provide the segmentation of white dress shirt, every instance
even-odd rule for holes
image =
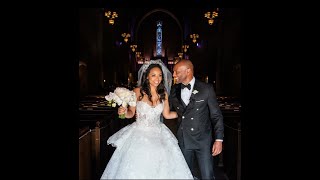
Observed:
[[[193,77],[191,81],[189,83],[191,86],[190,90],[187,88],[181,89],[181,97],[184,103],[187,105],[189,104],[190,98],[195,82],[195,77]]]

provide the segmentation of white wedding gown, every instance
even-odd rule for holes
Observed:
[[[177,139],[167,126],[160,122],[160,118],[163,108],[163,102],[154,107],[142,101],[138,101],[136,107],[137,117],[136,121],[131,124],[124,127],[110,137],[107,142],[116,148],[101,177],[101,180],[108,179],[194,179],[178,145]]]

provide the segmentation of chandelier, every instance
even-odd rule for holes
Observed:
[[[125,42],[127,43],[128,42],[128,38],[132,36],[128,33],[122,33],[122,37],[123,37]]]
[[[204,14],[207,19],[208,17],[208,21],[209,25],[212,25],[214,22],[214,20],[218,15],[219,8],[216,9],[216,10],[211,13],[212,12],[208,12]]]
[[[137,54],[135,55],[136,61],[138,64],[143,64],[146,60],[144,56],[142,56],[142,53],[138,51],[134,54]]]
[[[134,45],[130,45],[130,47],[133,53],[134,51],[135,53],[136,48],[137,50],[137,45],[133,44]]]
[[[191,38],[193,43],[196,43],[197,39],[198,37],[199,39],[199,35],[197,34],[191,34],[190,37]]]
[[[141,52],[136,52],[136,58],[139,58],[141,56]]]
[[[189,45],[182,45],[182,48],[183,52],[187,52],[187,50],[189,47]]]
[[[113,25],[114,23],[114,19],[118,17],[118,14],[115,12],[108,11],[104,13],[106,14],[105,15],[108,19],[109,17],[109,24]]]

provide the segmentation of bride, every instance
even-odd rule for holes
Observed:
[[[129,125],[121,129],[110,137],[107,142],[116,148],[101,177],[101,180],[108,179],[194,179],[188,166],[178,145],[177,139],[168,127],[160,121],[161,112],[165,119],[172,119],[177,118],[177,113],[169,110],[168,96],[167,92],[170,92],[172,80],[172,75],[161,60],[151,60],[142,66],[138,73],[138,87],[134,89],[137,99],[136,107],[129,106],[128,108],[119,107],[118,114],[125,114],[126,118],[132,118],[136,114],[136,121]]]

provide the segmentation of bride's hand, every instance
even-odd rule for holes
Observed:
[[[118,109],[118,113],[119,115],[124,114],[127,112],[127,108],[123,107],[124,106],[120,106]]]

